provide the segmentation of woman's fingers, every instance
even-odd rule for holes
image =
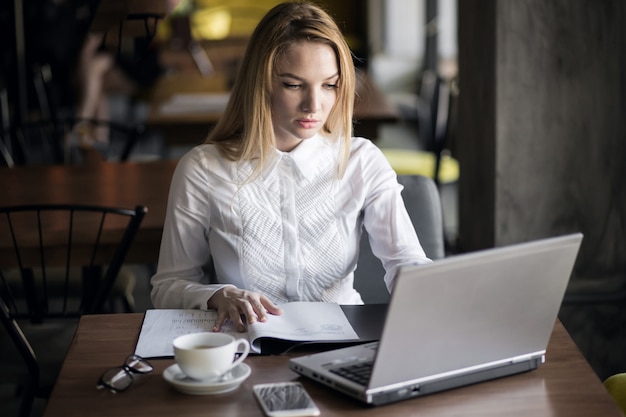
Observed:
[[[251,324],[257,321],[264,322],[267,320],[267,313],[275,315],[280,315],[283,311],[274,304],[265,296],[255,292],[244,290],[234,287],[225,287],[214,295],[208,304],[218,309],[218,318],[213,331],[220,331],[226,320],[230,319],[239,332],[245,331],[245,327],[241,316],[245,316],[247,322]]]
[[[215,332],[220,332],[225,322],[228,318],[228,315],[223,311],[218,309],[218,316],[216,320],[216,322],[213,328],[214,333]]]
[[[223,325],[230,319],[233,325],[238,332],[245,332],[246,328],[242,320],[241,314],[235,306],[229,305],[218,306],[218,316],[215,323],[213,330],[214,332],[218,332],[222,330]]]
[[[260,319],[260,321],[267,321],[266,312],[273,315],[282,315],[282,310],[268,299],[268,298],[261,294],[260,299],[260,307],[263,312],[262,315],[263,319]]]

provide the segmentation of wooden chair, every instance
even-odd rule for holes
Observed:
[[[31,205],[23,206],[0,207],[0,243],[3,248],[0,273],[0,319],[5,330],[26,365],[28,376],[21,395],[20,416],[29,416],[35,398],[47,398],[64,357],[65,351],[59,352],[59,358],[50,358],[50,363],[42,363],[39,355],[50,356],[46,345],[53,340],[42,340],[43,345],[39,350],[33,342],[37,337],[38,332],[45,332],[47,324],[56,325],[61,322],[68,323],[64,328],[75,326],[77,318],[84,314],[110,312],[110,295],[117,282],[120,269],[147,210],[143,205],[130,209],[80,205]]]
[[[406,207],[421,244],[427,256],[434,260],[443,258],[445,254],[445,246],[442,207],[438,189],[433,179],[429,177],[420,175],[407,175],[405,176],[398,176],[398,180],[404,187],[402,195]],[[360,292],[365,303],[387,303],[389,299],[389,293],[383,280],[384,270],[380,261],[373,254],[370,247],[367,233],[364,231],[360,244],[360,253],[355,276],[355,288]]]

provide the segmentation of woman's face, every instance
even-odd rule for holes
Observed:
[[[335,52],[331,47],[325,44],[312,42],[301,42],[288,48],[278,61],[276,67],[276,72],[273,78],[273,91],[271,100],[273,128],[279,150],[287,152],[295,148],[301,141],[312,137],[322,129],[337,98],[339,76]]]

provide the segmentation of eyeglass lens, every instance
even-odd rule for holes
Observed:
[[[137,355],[131,355],[126,358],[125,365],[131,372],[138,373],[142,374],[152,372],[153,368],[149,362],[141,357]]]
[[[148,361],[136,355],[131,355],[126,358],[125,362],[122,366],[109,369],[102,375],[98,383],[98,388],[102,388],[106,387],[115,392],[120,392],[125,390],[133,383],[133,373],[140,374],[146,374],[152,371],[153,368]]]

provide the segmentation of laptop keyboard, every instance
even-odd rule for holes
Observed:
[[[373,366],[373,362],[369,361],[365,362],[361,362],[334,369],[330,369],[330,372],[334,373],[359,384],[363,385],[367,385],[371,376]]]

